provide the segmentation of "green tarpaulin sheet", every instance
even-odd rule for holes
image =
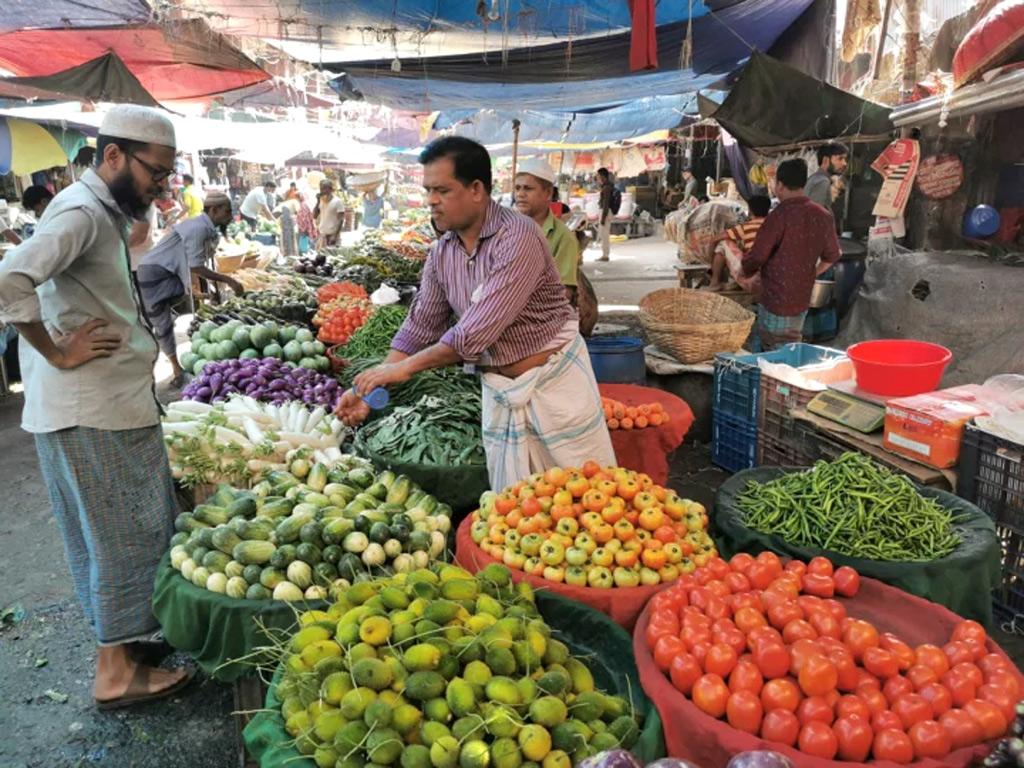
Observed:
[[[844,556],[834,552],[792,545],[775,535],[764,534],[748,528],[743,524],[743,513],[737,508],[736,499],[750,481],[768,482],[791,470],[765,467],[745,470],[734,475],[721,486],[716,496],[713,521],[714,537],[722,556],[727,558],[738,552],[758,553],[767,550],[806,561],[817,555],[825,555],[836,565],[849,565],[860,573],[944,606],[963,617],[976,620],[988,626],[992,624],[992,604],[991,591],[1000,581],[1001,548],[992,519],[972,504],[947,492],[929,488],[918,488],[923,496],[933,498],[963,519],[955,526],[962,540],[961,546],[947,557],[925,562],[884,562]]]
[[[540,612],[559,638],[569,646],[575,656],[584,657],[594,676],[596,686],[603,691],[620,695],[631,700],[635,709],[645,715],[639,739],[632,751],[645,764],[666,755],[662,723],[654,706],[642,691],[632,649],[632,638],[605,615],[583,605],[549,593],[538,591],[536,597]],[[256,714],[244,730],[243,739],[250,755],[255,758],[261,768],[315,768],[314,760],[302,757],[292,745],[292,739],[285,730],[279,702],[274,695],[278,674],[268,693],[265,710]]]

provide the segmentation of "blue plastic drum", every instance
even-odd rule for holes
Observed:
[[[597,382],[610,383],[644,384],[646,380],[646,364],[643,350],[644,342],[639,338],[631,336],[598,336],[585,340]]]

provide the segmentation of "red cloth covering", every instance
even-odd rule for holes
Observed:
[[[632,22],[630,57],[630,65],[631,71],[657,69],[657,44],[655,10],[655,0],[630,0],[629,4]]]
[[[664,729],[669,756],[690,760],[701,766],[724,766],[731,756],[743,751],[770,749],[786,755],[800,768],[849,768],[853,763],[815,758],[775,742],[768,742],[733,728],[724,721],[714,719],[700,710],[671,684],[670,679],[657,668],[644,638],[650,613],[645,609],[635,626],[633,644],[642,688],[655,705],[663,722],[672,726]],[[842,600],[850,616],[872,622],[881,632],[890,631],[912,646],[924,643],[932,643],[941,647],[948,642],[952,631],[961,618],[944,607],[889,586],[877,580],[862,577],[860,591],[855,598]],[[912,763],[913,768],[964,768],[990,751],[991,743],[954,751],[941,760],[927,759]],[[892,761],[873,761],[869,764],[878,768],[897,768]],[[989,649],[1005,657],[1005,653],[989,639]]]
[[[610,432],[618,466],[648,474],[657,485],[665,485],[668,480],[668,455],[680,445],[694,420],[694,415],[686,402],[672,394],[657,389],[634,385],[601,383],[598,388],[602,396],[617,400],[628,406],[634,406],[656,402],[661,404],[670,417],[668,424],[640,429],[626,430],[618,429]]]
[[[955,52],[953,60],[954,87],[959,87],[977,79],[988,70],[1006,61],[1020,58],[1021,44],[1024,39],[1024,0],[1003,0],[989,10],[969,31]]]
[[[656,593],[667,587],[669,583],[640,587],[602,589],[576,586],[554,582],[511,568],[512,579],[517,583],[524,580],[536,589],[545,589],[593,608],[607,615],[619,625],[630,631],[647,602]],[[499,562],[481,550],[472,539],[470,531],[472,516],[467,516],[457,528],[456,540],[455,563],[474,574],[490,564]]]

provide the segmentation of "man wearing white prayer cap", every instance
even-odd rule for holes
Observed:
[[[132,220],[142,217],[174,172],[175,138],[173,125],[162,111],[140,106],[117,105],[105,115],[98,134],[95,167],[52,199],[32,238],[10,251],[0,263],[0,320],[14,325],[22,337],[20,363],[26,393],[21,427],[34,435],[43,476],[62,537],[78,600],[99,644],[93,692],[98,708],[116,708],[171,694],[189,683],[188,670],[152,667],[158,625],[151,607],[157,563],[172,534],[177,507],[160,426],[153,371],[158,349],[130,272],[127,232]]]
[[[576,292],[578,283],[579,251],[576,239],[563,222],[552,213],[550,206],[555,188],[556,174],[548,162],[541,158],[529,158],[519,165],[514,182],[514,203],[519,212],[535,220],[545,236],[570,303],[576,305]]]

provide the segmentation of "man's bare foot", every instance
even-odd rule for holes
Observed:
[[[724,288],[724,283],[718,282],[711,282],[705,289],[711,292],[721,292]]]
[[[192,673],[185,669],[170,670],[143,665],[134,660],[129,645],[105,646],[98,649],[96,674],[94,682],[94,698],[99,709],[113,709],[167,696],[183,688],[191,679]]]

